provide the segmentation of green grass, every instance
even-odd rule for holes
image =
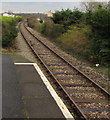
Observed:
[[[12,22],[10,21],[15,20],[15,18],[11,17],[4,16],[0,16],[0,19],[5,22]]]
[[[14,17],[2,16],[0,14],[0,19],[4,22],[12,22],[13,20],[16,21],[18,19],[22,19],[22,17],[20,16]]]

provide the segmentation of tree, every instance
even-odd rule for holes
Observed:
[[[97,2],[93,0],[88,1],[90,2],[81,2],[82,6],[84,9],[84,10],[89,11],[93,11],[97,10],[99,6],[102,6],[103,8],[107,8],[107,2]]]
[[[110,47],[109,49],[110,43],[110,34],[109,36],[110,28],[110,11],[106,9],[102,8],[99,8],[99,9],[93,12],[92,13],[89,24],[91,25],[92,29],[92,34],[90,39],[91,43],[89,47],[89,52],[88,52],[90,56],[94,56],[95,60],[100,63],[102,64],[104,63],[108,63],[110,60],[109,53],[110,55]]]
[[[53,18],[52,18],[55,24],[59,24],[63,25],[65,29],[68,29],[69,26],[73,24],[78,24],[80,21],[83,13],[77,10],[73,11],[68,9],[66,10],[58,11],[53,14]]]
[[[109,11],[110,9],[110,0],[108,3],[107,9],[108,8]]]

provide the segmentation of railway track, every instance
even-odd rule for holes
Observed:
[[[71,104],[71,108],[75,111],[78,117],[75,118],[78,118],[80,120],[84,119],[85,120],[110,120],[110,101],[109,103],[110,98],[110,94],[100,86],[96,83],[90,79],[84,74],[80,71],[76,69],[73,65],[60,56],[54,51],[52,50],[45,44],[37,38],[34,35],[22,22],[20,25],[20,30],[23,37],[26,41],[29,46],[38,59],[42,62],[43,65],[47,70],[51,76],[55,81],[55,83],[59,86],[61,91],[65,94],[66,98],[70,103]]]

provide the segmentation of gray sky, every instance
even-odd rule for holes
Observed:
[[[105,2],[110,1],[108,0],[0,0],[0,1],[5,2],[80,2],[85,1],[83,2],[88,1],[92,1]]]
[[[89,1],[91,0],[59,0],[60,1],[64,1],[62,2],[58,2],[58,0],[6,0],[2,0],[2,2],[0,2],[0,12],[10,11],[8,10],[15,12],[24,12],[22,13],[27,12],[25,13],[29,12],[30,13],[39,12],[41,13],[46,12],[51,10],[53,13],[55,10],[68,9],[66,8],[72,9],[77,8],[81,8],[80,5],[80,3],[79,2],[84,1]],[[96,0],[99,1],[106,1],[106,2],[110,0]],[[45,1],[52,1],[50,2],[43,2]],[[74,1],[74,2],[66,2],[68,1]],[[23,1],[21,2],[16,2],[18,1]],[[76,3],[75,1],[76,1],[77,1]],[[40,1],[42,2],[39,2]]]
[[[10,11],[17,12],[32,12],[30,13],[35,12],[39,12],[41,13],[46,12],[51,10],[53,13],[55,10],[68,9],[66,8],[72,9],[80,7],[80,4],[75,2],[4,2],[6,3],[2,3],[2,12],[12,10]]]

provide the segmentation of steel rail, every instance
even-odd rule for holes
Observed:
[[[55,81],[54,83],[56,83],[60,88],[65,95],[66,97],[66,99],[68,99],[72,106],[71,105],[72,109],[76,109],[75,110],[80,117],[81,120],[87,120],[87,118],[77,105],[66,91],[60,83],[49,69],[48,67],[37,53],[30,44],[25,37],[21,30],[20,31],[21,33],[26,42],[33,52],[34,54],[40,61],[47,70],[47,71],[52,77]],[[20,22],[20,24],[21,24],[21,23]],[[79,117],[78,116],[78,118],[79,118]]]
[[[74,101],[66,91],[60,83],[56,78],[52,72],[50,71],[48,67],[44,62],[39,55],[30,44],[25,37],[20,28],[20,31],[22,35],[26,42],[29,46],[33,52],[37,57],[43,65],[47,70],[52,77],[55,81],[55,83],[59,86],[62,91],[66,96],[66,97],[69,101],[71,104],[73,109],[75,109],[75,110],[79,116],[82,116],[80,118],[83,120],[87,120],[87,117],[85,115],[80,109]],[[47,48],[52,52],[58,57],[64,61],[66,63],[77,71],[79,71],[77,72],[84,76],[87,80],[90,80],[88,81],[94,83],[92,84],[99,88],[104,94],[108,96],[109,99],[110,95],[110,94],[100,86],[96,83],[83,73],[75,67],[69,62],[62,57],[60,56],[56,53],[54,52],[56,51],[54,51],[44,43],[40,40],[30,31],[29,31],[27,27],[23,24],[26,30],[35,38],[40,42]],[[18,24],[21,25],[21,24],[22,23]]]
[[[51,51],[57,56],[60,58],[66,63],[77,71],[81,74],[87,79],[93,83],[96,87],[100,88],[101,91],[110,98],[110,93],[103,88],[90,78],[81,71],[74,66],[68,61],[63,58],[63,57],[59,55],[48,46],[40,40],[29,30],[28,29],[25,25],[24,26],[28,32],[40,42]]]

